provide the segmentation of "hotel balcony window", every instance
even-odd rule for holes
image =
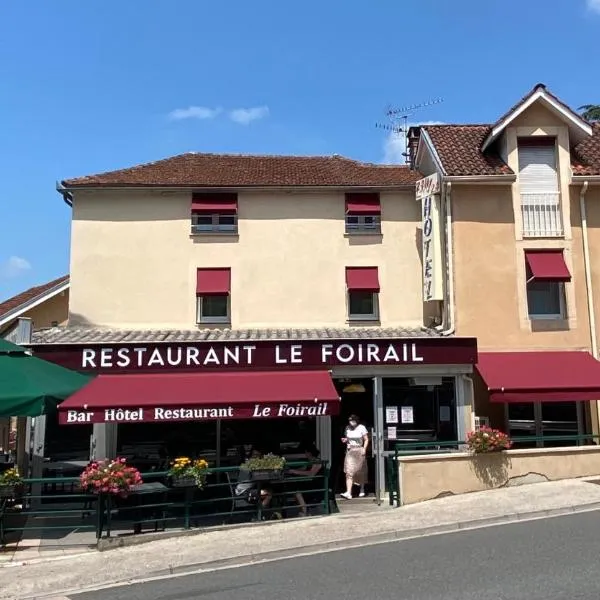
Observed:
[[[561,250],[534,250],[525,252],[526,264],[528,313],[530,320],[554,319],[558,320],[566,319],[565,283],[571,280],[571,276]]]
[[[364,233],[377,234],[381,233],[381,210],[379,193],[347,193],[346,198],[345,223],[345,230],[347,234],[359,234]]]
[[[228,193],[210,194],[193,194],[192,198],[191,215],[191,233],[194,235],[212,233],[233,234],[237,233],[237,195]]]
[[[379,293],[380,289],[378,277],[378,271],[377,267],[346,267],[346,280],[348,304],[348,319],[351,321],[379,321]]]
[[[197,269],[197,284],[196,288],[197,304],[197,323],[202,324],[222,324],[231,322],[230,305],[231,274],[229,268],[206,268],[202,269]]]
[[[522,234],[524,238],[564,237],[561,209],[560,194],[555,137],[540,137],[522,138],[518,139],[519,181],[520,199],[523,229]]]

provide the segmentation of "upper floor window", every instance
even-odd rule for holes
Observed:
[[[193,234],[214,233],[237,233],[237,194],[193,194],[191,213],[191,230]]]
[[[197,322],[209,324],[231,323],[230,306],[231,273],[229,268],[207,268],[205,269],[197,269],[197,286],[196,290],[197,300]]]
[[[346,206],[345,217],[346,233],[381,233],[381,213],[380,198],[378,193],[346,193]]]
[[[560,204],[560,192],[556,151],[556,141],[554,137],[544,136],[536,136],[528,138],[519,138],[518,143],[519,175],[519,183],[523,228],[523,237],[562,237],[564,234]]]
[[[528,315],[531,320],[550,319],[566,319],[565,283],[571,280],[571,275],[566,264],[561,250],[532,250],[525,252],[526,266]]]
[[[379,320],[379,297],[380,287],[378,277],[378,271],[377,267],[346,267],[346,274],[348,319],[356,321]]]

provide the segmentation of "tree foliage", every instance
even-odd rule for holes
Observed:
[[[588,121],[592,122],[595,121],[600,121],[600,105],[588,104],[582,106],[577,110],[581,111],[581,116]]]

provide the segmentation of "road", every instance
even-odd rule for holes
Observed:
[[[598,600],[600,596],[600,577],[598,569],[598,557],[600,553],[600,511],[500,526],[321,554],[202,574],[189,575],[71,596],[73,600],[160,600],[316,600],[336,598],[352,598],[420,600],[546,600],[550,598],[576,600]]]

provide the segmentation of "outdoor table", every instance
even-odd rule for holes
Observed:
[[[49,478],[72,477],[70,476],[76,477],[87,467],[90,461],[88,460],[66,460],[64,461],[54,461],[48,462],[43,465],[43,470],[48,476]],[[58,484],[52,482],[51,488],[54,493]],[[70,487],[74,487],[72,483]]]

